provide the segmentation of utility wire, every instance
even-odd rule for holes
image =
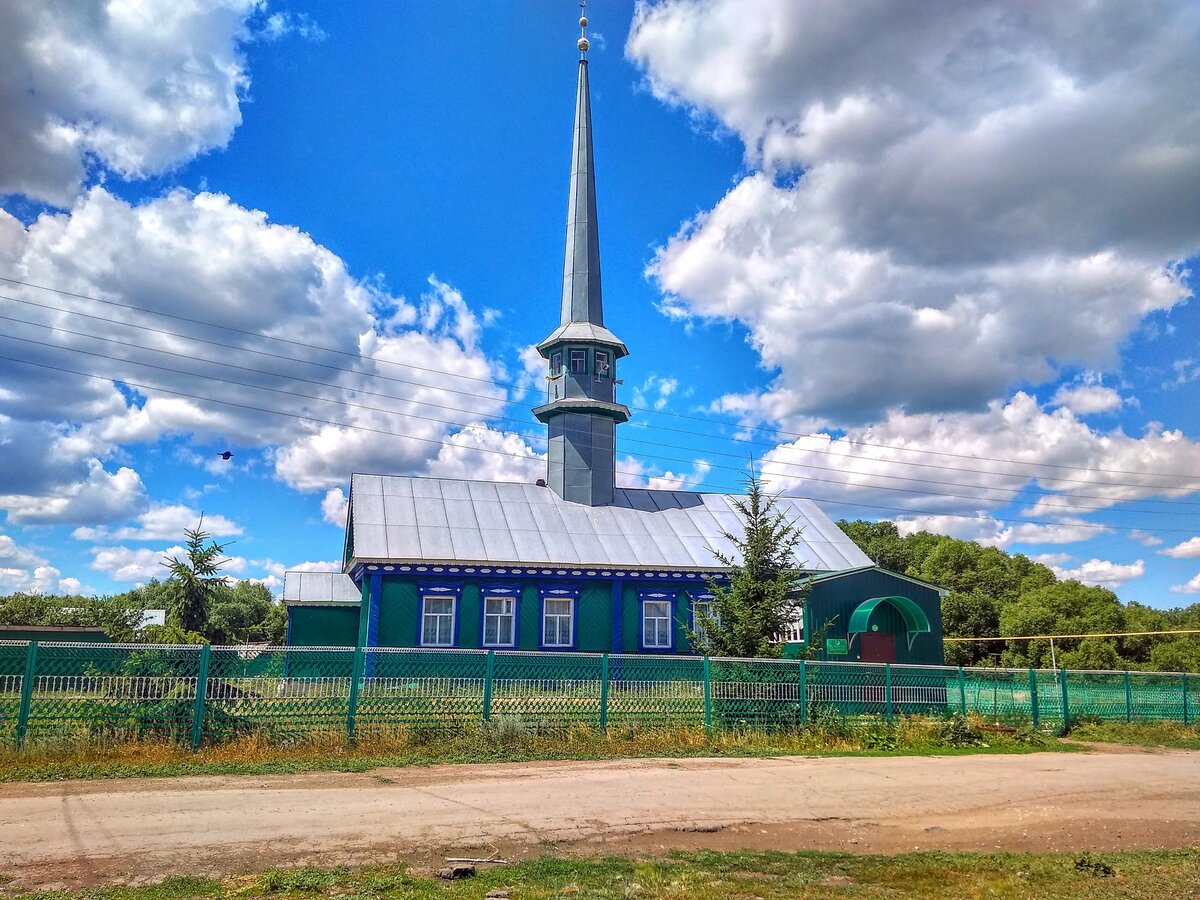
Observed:
[[[296,363],[307,364],[368,378],[377,377],[413,386],[506,403],[510,402],[503,398],[488,398],[476,393],[383,375],[379,375],[244,347],[231,348],[220,342],[107,318],[0,294],[2,299],[186,340],[192,340],[229,350],[238,350]],[[1061,496],[1062,489],[1051,488],[1044,491],[1031,488],[1012,488],[956,482],[866,471],[839,466],[824,466],[813,463],[773,460],[771,465],[791,468],[812,469],[864,476],[869,478],[895,480],[1044,497]],[[1098,487],[1125,487],[1166,491],[1200,489],[1200,485],[1165,485],[1073,479],[1060,476],[1043,476],[894,460],[873,459],[866,457],[849,457],[863,461],[934,468],[1003,477],[1013,477],[1094,485]],[[205,359],[191,355],[76,331],[58,326],[1,315],[0,319],[152,352],[205,362],[258,374],[265,374],[325,387],[340,387],[332,383]],[[774,449],[774,444],[687,430],[651,425],[647,429],[702,437],[716,441],[735,441]],[[526,420],[489,412],[420,400],[425,405],[452,411],[527,424]],[[1181,501],[1144,499],[1128,500],[1097,495],[1071,493],[1073,498],[1178,505],[1200,505]],[[359,388],[339,388],[361,394],[383,397],[401,402],[419,402],[391,394]],[[665,444],[660,441],[644,441],[628,436],[624,439],[629,442],[693,451],[695,447]],[[1063,505],[1062,508],[1086,510],[1108,508],[1108,506]],[[709,450],[708,454],[739,458],[741,454]],[[812,448],[806,452],[834,455],[830,448]],[[997,498],[978,498],[997,502]],[[74,348],[62,347],[68,351]]]
[[[298,420],[379,434],[386,436],[475,452],[489,453],[521,460],[533,460],[537,458],[494,448],[470,447],[444,440],[397,434],[392,431],[229,401],[131,381],[119,378],[122,383],[132,387]],[[1046,520],[994,516],[990,514],[963,514],[940,511],[888,506],[810,496],[806,497],[783,493],[775,495],[783,498],[833,504],[855,508],[898,512],[908,515],[925,515],[977,520],[1062,527],[1064,523]],[[96,374],[29,360],[0,355],[0,360],[96,379],[110,383],[114,380],[112,376]],[[1108,532],[1117,527],[1100,523],[1085,523],[1079,522],[1068,526]],[[1143,531],[1157,533],[1179,533],[1194,534],[1196,529],[1145,527]],[[702,480],[677,478],[679,485],[700,484]],[[618,474],[643,477],[643,473],[617,469]],[[672,460],[689,464],[689,460]],[[842,486],[842,482],[831,482]]]
[[[8,277],[0,276],[0,281],[151,315],[155,315],[253,337],[259,340],[270,340],[385,365],[404,367],[439,375],[484,383],[525,393],[535,389],[530,386],[510,383],[372,357],[335,348],[274,336],[161,311],[145,309],[134,305],[90,296]],[[1015,459],[900,446],[843,437],[849,444],[913,453],[979,461],[996,462],[1028,467],[1147,477],[1178,478],[1189,477],[1175,473],[1162,473],[1061,464],[1032,462]],[[813,439],[814,435],[766,426],[751,425],[734,421],[724,421],[681,413],[631,405],[634,410],[646,413],[722,425],[734,428],[803,439]],[[1028,477],[1055,477],[1029,475]]]
[[[439,418],[422,414],[363,404],[331,397],[324,397],[220,376],[188,371],[147,362],[127,359],[80,348],[66,348],[56,344],[5,334],[1,338],[56,350],[83,354],[114,362],[130,364],[174,374],[197,378],[319,402],[333,403],[343,407],[414,419],[461,428],[467,427],[473,423]],[[878,490],[987,503],[1017,502],[1015,497],[989,497],[893,486],[866,485],[873,489]],[[1075,511],[1109,510],[1116,513],[1200,517],[1200,513],[1146,510],[1130,508],[1115,508],[1110,504],[1101,505],[1058,503],[1056,509]],[[675,464],[694,465],[692,460],[640,452],[631,454],[635,458]],[[804,480],[847,487],[855,487],[842,480],[818,477],[806,474]],[[713,468],[737,472],[743,471],[740,466],[709,462]],[[438,404],[392,398],[411,405],[441,408]],[[993,488],[971,485],[962,485],[969,488],[977,487],[982,490],[1014,493],[1013,489]],[[875,475],[860,473],[871,477],[921,481],[921,479],[906,479],[902,476]],[[489,418],[525,423],[511,417],[494,415]],[[1036,496],[1056,496],[1034,491],[1015,491],[1015,493],[1032,493]],[[692,448],[654,443],[654,446],[665,446],[688,451]],[[547,439],[542,436],[525,435],[544,443]],[[134,384],[116,376],[106,376],[113,380]],[[201,360],[207,365],[224,365],[210,360]],[[185,356],[174,352],[153,350],[174,356]],[[1152,502],[1174,504],[1174,502],[1146,500],[1141,502]],[[166,390],[157,386],[149,386],[149,390]],[[52,326],[43,326],[37,323],[26,323],[57,330]],[[811,466],[818,469],[826,467]]]

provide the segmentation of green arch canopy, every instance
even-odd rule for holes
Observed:
[[[901,596],[886,596],[869,599],[858,605],[850,617],[847,631],[851,636],[868,631],[868,621],[874,610],[881,604],[889,604],[899,612],[905,621],[908,645],[910,649],[916,634],[929,633],[931,629],[929,619],[919,605],[909,598]]]

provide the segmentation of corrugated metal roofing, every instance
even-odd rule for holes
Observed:
[[[303,602],[318,603],[343,602],[357,603],[361,601],[361,596],[358,588],[347,574],[335,572],[288,571],[285,574],[284,599],[285,603],[299,603]]]
[[[721,532],[739,534],[744,526],[728,494],[617,488],[612,506],[590,507],[565,501],[548,488],[527,484],[401,476],[353,475],[350,516],[355,560],[426,562],[581,565],[616,568],[721,569],[713,550],[735,557],[736,550]],[[777,509],[802,530],[797,560],[809,571],[831,571],[872,565],[871,560],[809,499],[778,498]]]

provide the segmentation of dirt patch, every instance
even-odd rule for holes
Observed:
[[[403,860],[425,871],[443,866],[446,856],[525,858],[534,856],[610,854],[653,856],[677,849],[828,850],[886,854],[919,850],[1095,851],[1200,846],[1200,752],[1169,751],[1158,753],[1150,766],[1141,754],[1103,753],[930,758],[716,759],[537,763],[255,777],[193,778],[0,786],[0,867],[22,887],[72,887],[156,881],[168,874],[225,875],[277,866],[364,864]]]

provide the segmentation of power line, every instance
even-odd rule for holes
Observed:
[[[432,416],[357,403],[332,397],[325,397],[217,376],[193,372],[147,362],[127,359],[80,348],[68,348],[46,342],[10,335],[0,335],[4,339],[31,344],[56,350],[83,354],[114,362],[130,364],[193,378],[200,378],[255,390],[259,390],[319,402],[331,403],[351,409],[357,409],[463,428],[473,423],[439,418]],[[984,503],[1016,502],[1014,497],[1003,498],[956,494],[948,492],[891,486],[883,487],[868,485],[872,489]],[[1124,514],[1174,515],[1189,517],[1200,517],[1200,513],[1190,512],[1167,513],[1127,508],[1116,509],[1110,506],[1062,503],[1057,505],[1059,509],[1075,511],[1093,511],[1105,509]],[[642,452],[629,455],[636,458],[676,464],[693,465],[695,461]],[[806,481],[837,485],[845,487],[852,486],[841,480],[804,475]],[[711,467],[741,473],[742,467],[718,463],[708,463]],[[436,409],[441,408],[438,404],[392,398],[418,406],[425,405]],[[484,416],[482,417],[524,423],[524,421],[501,415]],[[1000,490],[1014,493],[1011,489],[981,487],[982,490]],[[135,384],[115,376],[104,377],[130,384]],[[1038,496],[1053,496],[1038,492],[1017,491],[1016,493],[1033,493]],[[903,479],[902,476],[879,475],[874,477]],[[153,351],[175,356],[183,356],[170,351]],[[201,360],[208,365],[222,365],[212,360]],[[147,390],[166,390],[157,386],[147,386]],[[526,436],[545,442],[545,436]],[[667,445],[655,444],[655,446],[674,446],[678,449],[689,450],[690,448]],[[55,327],[38,325],[38,327],[54,328]],[[1164,501],[1141,501],[1146,502],[1168,502]]]
[[[526,420],[491,412],[448,405],[427,400],[421,401],[361,388],[349,388],[296,375],[272,372],[232,363],[220,362],[177,352],[80,332],[58,326],[1,315],[0,319],[137,349],[181,358],[192,359],[208,364],[226,367],[261,375],[265,374],[320,386],[353,391],[357,393],[381,397],[407,403],[416,403],[440,409],[513,422],[526,425]],[[1016,497],[1023,495],[1038,497],[1060,497],[1063,493],[1055,489],[1039,490],[1032,488],[1016,488],[955,482],[851,469],[845,466],[824,466],[814,463],[773,460],[772,465],[789,468],[836,472],[840,474],[858,475],[877,480],[902,481],[1009,494],[1010,498],[984,497],[966,497],[933,490],[927,493],[985,502],[1017,502]],[[383,375],[377,375],[271,353],[250,348],[231,348],[219,342],[160,329],[155,329],[12,297],[0,294],[0,298],[118,325],[212,345],[227,349],[235,349],[279,359],[327,368],[362,377],[378,377],[422,388],[449,392],[505,404],[510,401],[502,398],[488,398],[481,395]],[[1082,511],[1108,509],[1115,503],[1128,502],[1177,506],[1181,505],[1196,506],[1200,504],[1177,500],[1157,500],[1145,498],[1129,499],[1087,494],[1071,493],[1070,498],[1103,500],[1108,502],[1100,506],[1085,504],[1057,504],[1060,509]],[[1192,490],[1181,485],[1170,486],[1119,482],[1099,482],[1089,479],[1070,479],[1059,477],[1045,480],[1067,481],[1084,484],[1093,484],[1099,487],[1124,487],[1165,491],[1178,490]],[[888,460],[874,460],[899,465],[929,467],[995,476],[1031,478],[1027,473],[1002,473],[949,466]],[[661,431],[704,437],[716,441],[736,440],[761,446],[775,446],[758,442],[660,426],[648,426]],[[626,436],[628,442],[688,451],[694,451],[694,447],[669,444],[658,441],[645,441]],[[718,455],[739,459],[740,454],[710,449],[705,455]],[[331,402],[341,402],[328,398],[320,398],[284,391],[300,397]],[[58,345],[45,345],[71,352],[77,349]],[[826,448],[808,451],[833,455],[832,451]],[[134,364],[156,367],[151,364],[128,360]],[[230,382],[249,387],[262,387],[258,385],[246,385],[240,382]],[[366,409],[378,409],[358,404],[348,403]],[[870,458],[860,457],[865,462],[872,462]],[[886,487],[876,487],[880,490],[893,489]],[[87,354],[91,351],[78,350]],[[265,391],[275,389],[264,387]]]
[[[1046,634],[1015,636],[971,637],[943,637],[944,642],[989,642],[1050,639],[1048,640],[1069,639],[1121,637],[1175,635],[1200,634],[1200,629],[1182,629],[1178,630],[1128,632],[1093,633],[1075,634]]]
[[[392,431],[239,403],[121,379],[121,383],[137,388],[293,419],[361,431],[468,451],[494,454],[521,460],[533,460],[537,458],[499,449],[466,446],[445,440],[398,434]],[[777,497],[840,505],[854,508],[898,512],[908,515],[926,515],[975,520],[1063,527],[1064,523],[1052,521],[994,516],[989,514],[963,514],[934,510],[896,507],[812,496],[803,496],[781,493]],[[111,383],[114,379],[109,375],[102,375],[39,362],[0,355],[0,360],[91,378]],[[1145,527],[1140,530],[1156,533],[1194,534],[1196,529]],[[1068,527],[1110,531],[1115,527],[1099,523],[1081,523],[1069,523]],[[701,484],[703,480],[678,478],[674,479],[680,486]],[[643,477],[642,473],[617,469],[618,474]],[[685,460],[673,460],[679,462],[690,462]]]
[[[163,311],[153,310],[12,278],[0,275],[0,281],[112,306],[150,315],[155,315],[266,340],[278,341],[289,345],[322,351],[376,363],[413,369],[439,375],[484,383],[525,393],[535,389],[529,386],[487,379],[374,357],[365,357],[361,354],[219,324]],[[978,461],[996,462],[1019,466],[1084,472],[1168,478],[1188,478],[1176,473],[1165,473],[1036,462],[893,445],[848,438],[835,439],[830,440],[843,440],[852,445]],[[651,414],[730,426],[735,428],[804,439],[814,439],[814,435],[766,426],[758,426],[732,421],[725,421],[633,405],[631,409]],[[1024,473],[1000,473],[985,472],[981,474],[1008,474],[1052,480],[1066,480],[1047,475],[1041,476]]]

